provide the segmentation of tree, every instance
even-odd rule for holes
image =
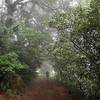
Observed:
[[[21,90],[23,90],[23,85],[21,84],[25,83],[25,85],[30,84],[33,80],[33,79],[36,75],[36,68],[40,67],[41,63],[46,56],[48,51],[47,49],[49,48],[49,42],[51,41],[51,37],[50,37],[49,33],[44,33],[36,31],[32,28],[26,25],[24,24],[26,23],[19,23],[19,21],[16,25],[16,23],[11,26],[12,27],[7,27],[3,24],[1,24],[0,29],[1,27],[0,36],[0,54],[1,60],[0,65],[1,69],[2,83],[0,83],[1,87],[1,92],[2,92],[6,93],[4,94],[13,95],[13,92],[15,96],[19,92],[21,87]],[[18,87],[14,85],[18,85],[20,87]],[[22,69],[19,67],[23,67],[23,69]],[[3,73],[7,73],[8,74],[3,74]],[[14,54],[12,53],[13,51],[14,53]],[[18,82],[19,81],[21,82],[18,83]],[[9,76],[9,81],[8,79]],[[24,67],[25,65],[25,69]],[[14,69],[15,67],[16,69]],[[18,67],[19,69],[17,69]],[[6,86],[7,84],[7,88]],[[26,67],[27,66],[29,67]],[[12,94],[9,94],[10,93]]]
[[[61,71],[61,76],[64,77],[63,75],[65,72],[65,77],[69,76],[73,80],[72,76],[73,77],[76,78],[74,83],[71,85],[75,86],[75,82],[76,82],[78,87],[81,91],[82,92],[85,99],[91,99],[96,100],[96,98],[100,98],[99,95],[100,80],[99,61],[100,57],[99,56],[99,45],[100,39],[99,35],[100,31],[99,19],[100,15],[99,13],[100,7],[100,1],[98,0],[92,0],[90,4],[90,7],[85,9],[83,8],[78,7],[76,10],[71,10],[71,12],[69,13],[62,13],[54,16],[51,22],[50,21],[50,26],[51,26],[57,29],[59,34],[58,35],[58,39],[54,47],[53,52],[56,52],[52,55],[56,58],[55,61],[55,65],[57,68],[57,69]],[[64,79],[65,80],[61,79],[62,81],[66,80],[68,84],[69,80],[65,78],[64,78]],[[66,52],[70,52],[69,51],[72,53],[65,55]],[[69,49],[64,49],[67,45],[67,48],[70,47]],[[74,72],[70,73],[73,69],[74,67]],[[67,60],[67,64],[66,64],[63,63]],[[71,69],[66,71],[67,68],[71,68]],[[70,54],[73,55],[73,54],[75,55],[70,57]],[[71,64],[70,62],[71,60]],[[74,65],[73,63],[74,61]],[[62,65],[64,64],[64,66]],[[67,74],[68,72],[69,74]]]

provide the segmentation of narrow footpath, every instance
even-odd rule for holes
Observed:
[[[68,91],[68,90],[65,89],[64,86],[63,86],[55,81],[51,80],[43,79],[36,79],[34,82],[34,83],[30,88],[26,89],[24,94],[16,99],[19,100],[71,100],[71,97]]]

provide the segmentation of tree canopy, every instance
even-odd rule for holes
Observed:
[[[43,66],[43,62],[50,62],[50,63],[54,69],[55,73],[55,79],[66,85],[69,89],[74,99],[79,100],[100,100],[100,0],[88,0],[90,1],[82,0],[27,0],[6,0],[2,2],[0,9],[0,65],[0,91],[6,94],[7,96],[12,95],[17,95],[18,93],[22,93],[23,88],[27,85],[30,84],[37,75],[36,70],[42,66]]]

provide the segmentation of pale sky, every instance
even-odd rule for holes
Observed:
[[[78,6],[78,2],[76,0],[72,0],[74,1],[70,2],[70,6],[73,7],[74,7]]]
[[[1,7],[2,3],[6,0],[0,0],[0,5]],[[12,0],[13,2],[17,0]],[[23,1],[27,1],[29,0],[25,0]]]
[[[72,4],[74,7],[77,3],[77,1],[75,0],[73,0]],[[4,1],[6,0],[0,0],[0,6]],[[27,1],[29,0],[25,0],[23,1]],[[17,0],[12,0],[15,1]]]
[[[0,0],[0,7],[1,5],[3,1],[4,0]]]

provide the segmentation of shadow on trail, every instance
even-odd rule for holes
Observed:
[[[18,99],[16,100],[71,100],[71,97],[68,91],[68,90],[65,89],[64,86],[63,86],[55,81],[54,80],[44,79],[36,79],[34,82],[34,83],[31,87],[26,89],[24,94],[23,95],[23,96],[18,97]]]

